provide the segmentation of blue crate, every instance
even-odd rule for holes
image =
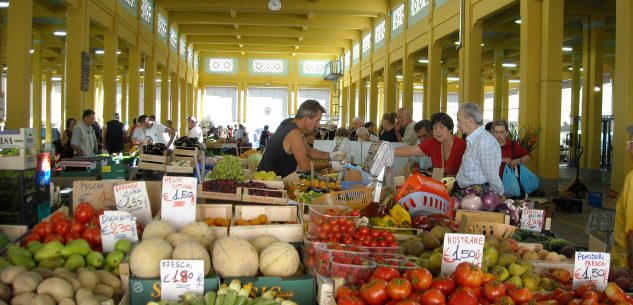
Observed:
[[[591,192],[591,191],[587,193],[587,201],[589,206],[597,208],[602,208],[603,201],[605,193],[603,192]]]

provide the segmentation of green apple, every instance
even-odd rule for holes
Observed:
[[[115,251],[119,251],[126,254],[130,251],[132,244],[129,240],[125,239],[121,239],[116,242],[114,249]]]
[[[109,253],[106,258],[106,263],[109,267],[113,269],[119,266],[119,265],[125,256],[124,252],[118,251],[114,251],[110,253]]]
[[[104,264],[104,258],[102,254],[98,252],[93,251],[91,252],[90,252],[86,258],[87,265],[93,267],[97,269],[101,268]]]

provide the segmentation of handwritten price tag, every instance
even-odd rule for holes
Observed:
[[[105,211],[104,214],[99,216],[101,228],[101,239],[104,252],[112,252],[117,241],[122,239],[126,239],[133,243],[138,240],[138,234],[136,224],[136,218],[127,212],[117,211]]]
[[[444,237],[443,256],[441,270],[441,274],[451,274],[461,262],[470,262],[482,267],[482,261],[483,247],[485,239],[485,235],[465,234],[459,234],[447,233]]]
[[[163,178],[163,182],[161,198],[161,218],[171,223],[178,230],[186,225],[195,221],[196,211],[197,183],[197,179],[192,177],[173,177],[167,176]]]
[[[128,183],[121,185],[117,185],[113,186],[113,190],[117,208],[120,211],[126,211],[138,218],[141,223],[145,225],[152,220],[152,216],[150,204],[146,187],[145,182],[134,182],[132,183]]]
[[[544,210],[523,210],[521,216],[520,228],[529,231],[537,232],[541,232],[544,224]]]
[[[575,257],[575,262],[573,278],[573,288],[575,289],[582,284],[586,282],[591,282],[595,284],[599,290],[604,290],[607,285],[610,265],[610,253],[590,252],[576,252]]]
[[[160,265],[161,295],[161,300],[174,301],[178,301],[185,292],[189,291],[197,295],[203,295],[204,291],[204,260],[161,260]]]

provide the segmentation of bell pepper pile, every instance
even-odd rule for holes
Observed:
[[[394,207],[390,210],[388,215],[384,215],[383,217],[373,217],[371,220],[371,224],[374,226],[384,227],[403,228],[411,228],[412,224],[412,220],[409,212],[405,210],[402,206],[398,205],[394,205]]]

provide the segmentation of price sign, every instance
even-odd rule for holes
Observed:
[[[529,231],[537,232],[541,232],[544,224],[544,210],[523,210],[521,216],[520,228]]]
[[[485,235],[465,234],[459,234],[447,233],[444,237],[443,256],[441,269],[441,273],[446,274],[452,273],[461,262],[470,262],[482,267],[482,262],[483,247],[485,240]]]
[[[117,185],[113,186],[113,190],[117,208],[117,210],[129,212],[129,213],[138,218],[141,223],[145,225],[149,223],[152,219],[152,213],[145,182],[135,182],[121,185]]]
[[[104,252],[112,252],[117,241],[122,239],[126,239],[133,243],[138,240],[138,234],[136,224],[136,217],[132,216],[130,213],[121,211],[105,211],[104,214],[99,216],[99,218],[101,229],[101,239]]]
[[[195,221],[196,211],[196,205],[197,179],[192,177],[175,177],[167,176],[163,178],[163,182],[161,198],[161,218],[171,223],[178,230],[186,225]]]
[[[586,282],[591,282],[595,284],[599,290],[604,290],[608,281],[610,262],[610,254],[598,252],[576,252],[575,257],[575,262],[573,278],[573,288],[575,289],[582,284]]]
[[[161,260],[160,265],[161,295],[161,300],[174,301],[178,301],[184,293],[189,291],[197,295],[203,295],[204,291],[204,260]]]

